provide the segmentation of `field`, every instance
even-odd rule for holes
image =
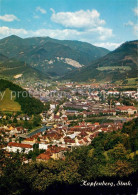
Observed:
[[[138,77],[134,78],[127,78],[126,81],[125,87],[135,87],[133,86],[138,84]],[[117,85],[121,85],[123,82],[123,80],[118,80],[115,82]]]
[[[96,69],[101,71],[108,70],[112,70],[113,71],[118,69],[121,70],[126,71],[127,69],[127,71],[131,70],[130,66],[106,66],[104,67],[100,67]]]
[[[11,100],[11,91],[8,89],[7,89],[4,91],[6,92],[1,92],[0,95],[0,111],[5,112],[14,112],[21,111],[21,107],[20,104],[14,101],[15,98],[12,98]],[[3,93],[4,93],[3,99],[2,96]]]
[[[138,78],[129,78],[128,80],[127,78],[128,84],[133,84],[131,85],[135,84],[138,84]]]

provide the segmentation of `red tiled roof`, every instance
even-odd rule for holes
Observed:
[[[23,130],[23,127],[17,127],[17,129],[16,127],[17,131]]]
[[[97,122],[95,122],[94,125],[99,125],[99,123]]]
[[[34,139],[32,138],[26,138],[25,141],[34,141]]]
[[[64,139],[65,143],[75,143],[75,140],[69,139],[65,139],[67,138]]]
[[[56,115],[55,114],[54,119],[60,119],[60,116]]]
[[[61,151],[65,151],[66,149],[62,147],[52,146],[53,147],[49,147],[46,152],[46,153],[49,152],[50,154],[55,153],[59,153]]]
[[[86,139],[88,138],[84,138],[82,139],[86,142],[90,142]]]
[[[79,141],[79,144],[83,144],[83,142],[81,141]]]
[[[29,144],[25,144],[12,142],[10,142],[9,141],[8,146],[11,146],[23,148],[32,148],[33,146]]]
[[[84,136],[89,135],[84,131],[83,130],[80,134],[80,135]]]
[[[137,109],[133,106],[118,106],[117,109],[122,110],[127,110],[130,109],[135,110]]]
[[[108,131],[108,128],[101,128],[102,131]],[[111,129],[112,129],[112,128],[111,127]]]
[[[45,160],[49,160],[50,159],[50,155],[44,153],[40,154],[38,157],[37,155],[37,159]]]

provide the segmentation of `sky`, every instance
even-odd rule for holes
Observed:
[[[88,42],[94,45],[106,48],[113,51],[117,47],[124,42],[138,39],[138,0],[0,0],[0,39],[14,34],[22,38],[31,37],[44,37],[48,36],[52,38],[63,40],[76,40],[81,41]]]

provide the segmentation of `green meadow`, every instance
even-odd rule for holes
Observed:
[[[0,111],[5,112],[14,112],[21,111],[21,107],[19,103],[15,101],[15,98],[11,98],[11,90],[7,89],[6,89],[4,93],[3,99],[1,94],[0,96]],[[2,93],[3,95],[3,92]]]
[[[125,70],[126,71],[131,70],[131,67],[129,66],[107,66],[103,67],[100,67],[96,69],[102,71],[109,70],[113,71],[118,69],[121,70]]]

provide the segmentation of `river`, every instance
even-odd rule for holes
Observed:
[[[36,134],[36,133],[43,132],[51,128],[51,126],[44,126],[28,134],[27,137],[30,137]]]

